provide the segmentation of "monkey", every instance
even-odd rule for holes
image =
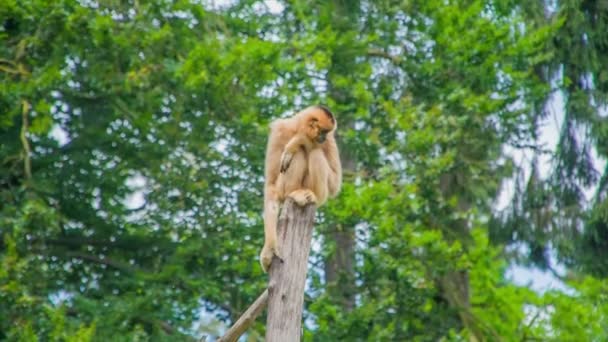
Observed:
[[[324,205],[328,198],[334,197],[339,193],[342,180],[342,170],[337,143],[334,135],[337,127],[337,123],[334,115],[326,106],[316,105],[305,108],[290,118],[274,120],[270,125],[270,132],[267,145],[265,161],[264,208],[263,218],[264,222],[264,245],[260,254],[260,262],[264,271],[268,271],[274,255],[282,259],[279,247],[277,243],[277,227],[279,207],[288,197],[293,199],[297,205],[304,206],[310,203],[314,203],[318,206]]]

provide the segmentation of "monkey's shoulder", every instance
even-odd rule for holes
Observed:
[[[282,140],[289,139],[295,135],[297,131],[297,128],[290,119],[276,119],[270,123],[269,127],[271,135],[278,139]]]

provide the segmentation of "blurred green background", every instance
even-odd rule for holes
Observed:
[[[257,258],[263,241],[262,207],[263,165],[268,123],[312,104],[326,103],[336,115],[345,178],[342,193],[318,211],[305,300],[304,341],[467,341],[473,336],[479,341],[608,341],[608,177],[605,160],[608,153],[608,3],[601,0],[521,0],[283,1],[3,0],[0,4],[0,341],[193,341],[205,336],[213,342],[267,286]],[[265,317],[261,316],[242,341],[263,341]]]

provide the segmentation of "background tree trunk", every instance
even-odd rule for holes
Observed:
[[[330,297],[334,299],[346,313],[353,310],[355,306],[355,261],[355,234],[354,227],[347,224],[345,225],[335,222],[327,235],[327,239],[332,239],[335,244],[334,252],[328,255],[324,262],[325,279]],[[341,149],[341,161],[344,174],[351,174],[355,172],[355,163],[354,158],[347,149]],[[351,123],[347,123],[345,127],[351,128]]]
[[[355,274],[354,265],[355,243],[354,229],[351,227],[344,227],[335,224],[333,232],[328,235],[335,243],[335,251],[325,260],[325,278],[331,298],[334,298],[339,305],[347,312],[353,311],[355,305],[355,289],[354,284]]]
[[[284,203],[278,222],[278,244],[283,257],[283,261],[275,257],[271,265],[269,272],[270,277],[268,289],[269,294],[266,333],[266,342],[272,342],[299,341],[301,336],[301,327],[305,284],[308,265],[308,257],[310,252],[315,211],[315,205],[310,205],[301,208],[289,199]]]
[[[476,341],[484,339],[484,335],[471,313],[469,274],[468,270],[453,270],[439,277],[438,283],[444,297],[452,308],[457,312],[463,326],[467,328],[473,334],[469,337],[469,341]],[[470,210],[472,206],[467,197],[462,194],[467,194],[467,186],[462,184],[463,180],[468,178],[466,174],[455,171],[443,174],[440,178],[440,190],[443,196],[446,200],[459,193],[457,210],[464,212]],[[449,226],[451,233],[445,235],[448,241],[452,242],[456,240],[460,241],[466,250],[472,242],[470,234],[470,227],[471,223],[465,219],[456,219]]]

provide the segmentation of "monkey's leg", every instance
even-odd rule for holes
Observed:
[[[298,205],[303,206],[307,205],[309,203],[316,203],[317,199],[314,193],[304,186],[307,178],[309,178],[308,174],[309,170],[308,163],[308,157],[307,153],[300,149],[293,157],[291,165],[287,171],[279,175],[279,183],[283,181],[285,182],[284,192],[286,196],[292,198]]]
[[[317,198],[313,192],[311,190],[307,189],[299,189],[292,192],[287,196],[291,198],[300,206],[304,206],[310,203],[317,203]]]
[[[265,239],[263,248],[260,254],[260,262],[264,271],[267,272],[271,264],[274,255],[282,259],[281,255],[279,252],[277,241],[277,225],[279,209],[279,204],[278,197],[274,188],[266,189],[264,208],[264,227]]]

